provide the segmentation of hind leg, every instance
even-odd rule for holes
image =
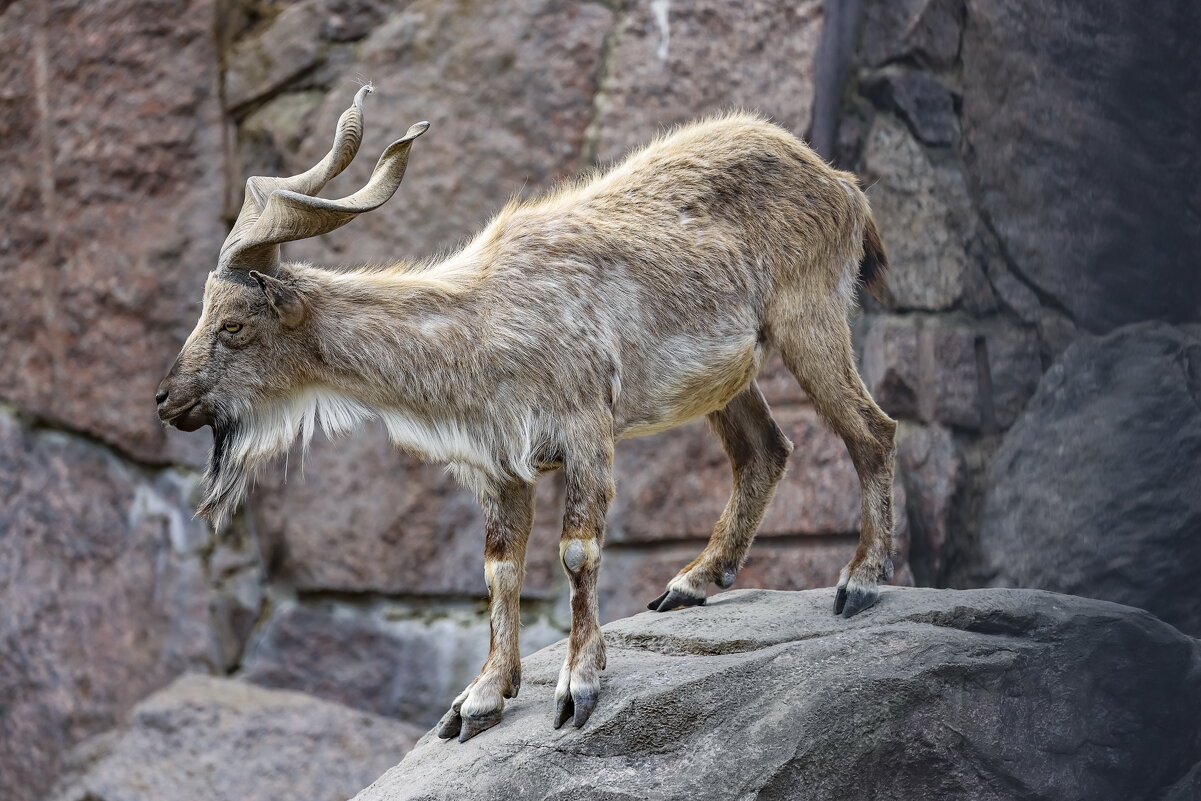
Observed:
[[[792,446],[772,418],[768,405],[754,382],[723,409],[707,416],[710,425],[720,438],[732,465],[734,480],[733,493],[703,552],[680,571],[668,585],[666,591],[647,606],[654,611],[664,611],[703,603],[710,583],[726,588],[732,585],[737,571],[741,566],[777,484],[783,475]]]
[[[851,456],[861,484],[861,521],[858,547],[848,565],[841,571],[835,597],[834,612],[849,617],[875,603],[879,595],[878,580],[892,578],[891,554],[893,529],[892,490],[895,456],[895,422],[878,407],[866,389],[855,367],[849,327],[842,309],[831,309],[825,314],[811,307],[802,315],[797,315],[773,332],[785,362],[811,399],[820,415],[844,441]]]

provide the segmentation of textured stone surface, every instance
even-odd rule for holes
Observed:
[[[1197,798],[1201,798],[1201,761],[1193,769],[1176,783],[1161,800],[1163,801],[1190,801]]]
[[[295,169],[307,169],[327,151],[335,120],[349,102],[360,79],[370,78],[378,90],[367,102],[364,143],[358,160],[325,193],[334,198],[355,191],[367,181],[378,154],[417,120],[430,120],[431,128],[414,150],[405,181],[389,205],[330,235],[286,248],[285,254],[326,263],[384,261],[427,256],[452,247],[475,231],[515,193],[531,193],[586,167],[585,134],[593,115],[593,100],[602,47],[614,15],[605,5],[564,0],[516,0],[500,3],[448,4],[435,0],[417,0],[376,27],[360,45],[357,59],[343,68],[317,114],[313,130],[296,156]]]
[[[617,448],[616,475],[619,489],[610,511],[607,540],[619,543],[708,536],[728,500],[732,486],[731,466],[718,438],[700,421],[651,437],[622,441]],[[778,408],[772,415],[795,447],[787,471],[759,529],[762,536],[801,534],[845,534],[859,531],[859,482],[845,444],[821,422],[812,406]]]
[[[823,18],[820,0],[784,3],[761,0],[738,3],[703,0],[674,3],[670,0],[632,0],[623,16],[607,68],[600,111],[597,155],[601,162],[615,161],[632,148],[646,143],[665,126],[685,122],[704,114],[738,108],[760,111],[800,136],[808,131],[814,93],[814,64]]]
[[[263,175],[286,175],[292,173],[285,154],[294,153],[312,129],[325,95],[317,89],[282,93],[265,102],[246,117],[238,128],[239,153],[248,173]],[[235,197],[236,208],[229,210],[235,216],[244,197]],[[235,180],[245,176],[232,176]]]
[[[1001,326],[983,326],[983,358],[977,353],[977,366],[984,362],[988,371],[988,392],[981,390],[981,423],[988,431],[1006,428],[1016,420],[1036,387],[1043,368],[1038,339],[1029,330]],[[991,392],[991,398],[984,397]]]
[[[224,99],[228,108],[236,109],[268,95],[299,75],[318,66],[324,58],[322,43],[318,35],[322,24],[318,0],[303,0],[287,5],[261,32],[246,37],[232,47],[227,57],[224,75]]]
[[[779,354],[774,354],[768,359],[756,381],[769,404],[772,408],[808,402],[808,398],[791,372],[787,370]]]
[[[80,0],[45,3],[26,1],[5,4],[0,32],[0,165],[0,211],[7,223],[0,237],[0,282],[4,287],[4,314],[0,316],[0,396],[56,423],[87,432],[142,459],[197,461],[204,453],[201,439],[166,434],[154,414],[153,390],[193,324],[201,286],[225,233],[221,221],[222,130],[213,0],[123,0],[101,3]]]
[[[1001,324],[975,325],[950,317],[882,316],[872,320],[864,339],[863,373],[866,384],[881,407],[894,416],[976,429],[993,430],[1011,425],[1034,390],[1042,370],[1039,341],[1034,332]]]
[[[415,618],[411,608],[382,601],[372,606],[286,606],[277,611],[245,657],[241,677],[256,684],[303,691],[365,711],[409,720],[427,726],[436,722],[459,692],[477,675],[488,654],[489,627],[482,603],[474,613],[450,606],[425,605],[423,615]],[[522,630],[522,650],[528,654],[563,637],[563,632],[542,619],[530,619]]]
[[[211,621],[218,641],[221,660],[219,668],[229,672],[239,664],[245,647],[262,615],[267,591],[264,571],[255,541],[228,531],[223,533],[207,554],[208,573],[215,595],[210,602]]]
[[[122,728],[86,743],[73,754],[74,764],[57,786],[52,801],[162,801],[166,799],[237,799],[241,801],[335,801],[349,797],[404,755],[424,732],[416,726],[369,715],[296,693],[266,690],[236,681],[187,675],[138,705]]]
[[[866,138],[862,178],[892,264],[886,283],[891,308],[941,310],[958,305],[980,279],[981,268],[969,257],[968,244],[975,233],[976,219],[963,175],[953,163],[933,163],[905,126],[890,115],[878,113]]]
[[[505,720],[464,744],[425,736],[402,762],[357,796],[355,801],[399,801],[403,799],[656,799],[727,796],[773,799],[812,799],[943,798],[1150,801],[1185,775],[1198,760],[1201,728],[1194,711],[1201,703],[1201,644],[1139,609],[1034,591],[949,591],[885,588],[878,606],[849,621],[831,615],[831,590],[797,593],[738,591],[723,594],[702,607],[664,614],[648,613],[607,625],[608,664],[599,705],[584,729],[551,729],[553,694],[564,646],[560,643],[525,660],[522,694],[506,705]]]
[[[998,299],[1025,323],[1032,325],[1037,324],[1044,310],[1035,291],[1023,281],[1000,259],[991,259],[987,265],[986,271],[988,280]]]
[[[348,438],[332,442],[318,437],[306,458],[294,453],[286,472],[279,468],[258,491],[251,512],[274,572],[299,589],[487,597],[483,573],[483,520],[477,498],[455,482],[442,465],[421,464],[394,450],[382,429],[371,425]],[[562,522],[561,479],[557,473],[540,480],[534,530],[529,544],[524,595],[543,598],[557,588],[562,570],[558,562],[558,545]]]
[[[389,11],[394,10],[400,3],[385,0],[322,0],[322,9],[326,15],[322,25],[322,37],[337,42],[357,40],[365,36],[384,19]]]
[[[895,111],[907,124],[913,133],[921,142],[932,146],[945,147],[953,144],[959,134],[958,123],[951,94],[939,80],[927,72],[915,70],[897,70],[889,69],[872,78],[865,84],[864,91],[882,107]]]
[[[875,400],[886,412],[895,417],[910,420],[922,418],[926,392],[921,380],[919,358],[921,348],[919,319],[915,317],[904,318],[881,316],[869,320],[863,343],[862,362],[862,374],[864,382]]]
[[[959,52],[963,10],[962,0],[866,0],[861,39],[861,57],[866,65],[877,66],[911,57],[924,65],[943,69],[953,64]]]
[[[1195,178],[1201,168],[1195,133],[1201,126],[1201,84],[1195,80],[1195,33],[1201,26],[1201,6],[1188,0],[1174,0],[1145,8],[1117,0],[1043,3],[1032,0],[969,0],[963,39],[963,115],[969,167],[980,204],[1019,271],[1066,310],[1081,327],[1099,333],[1140,319],[1196,320],[1201,301],[1195,255],[1201,248]]]
[[[1022,420],[1007,434],[989,470],[980,537],[982,553],[981,579],[998,586],[1032,586],[1108,599],[1145,607],[1187,633],[1201,635],[1201,595],[1189,589],[1195,585],[1195,567],[1201,559],[1201,410],[1201,335],[1162,324],[1140,324],[1120,329],[1105,337],[1083,339],[1069,347],[1044,377]]]
[[[0,796],[15,801],[38,798],[56,775],[62,752],[72,744],[107,727],[141,697],[167,683],[184,669],[214,670],[222,661],[222,652],[210,625],[210,605],[215,598],[209,586],[201,553],[212,546],[207,529],[191,519],[188,499],[192,485],[171,470],[150,477],[128,468],[104,448],[58,433],[27,433],[7,414],[0,415],[0,616]]]
[[[902,427],[899,438],[897,461],[902,483],[906,488],[911,523],[910,536],[912,540],[910,559],[924,584],[936,581],[946,562],[948,546],[953,533],[951,527],[955,501],[964,479],[964,462],[948,429],[938,425]]]

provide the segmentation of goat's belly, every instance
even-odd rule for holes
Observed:
[[[650,435],[666,430],[725,407],[731,399],[753,382],[767,356],[760,343],[751,340],[685,354],[666,352],[656,361],[662,369],[649,371],[649,385],[643,392],[633,393],[624,388],[617,411],[617,436],[623,439]]]

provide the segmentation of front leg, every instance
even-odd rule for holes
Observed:
[[[500,722],[505,700],[516,696],[520,685],[520,598],[527,542],[532,524],[535,485],[531,482],[514,482],[486,490],[481,497],[485,523],[485,574],[488,590],[491,633],[489,655],[480,673],[454,701],[437,726],[437,736],[446,739],[457,736],[461,743]]]
[[[561,560],[570,581],[572,622],[566,658],[561,670],[556,690],[555,729],[571,718],[576,728],[583,726],[595,708],[599,695],[599,673],[606,665],[605,646],[599,622],[597,588],[606,513],[614,492],[612,475],[613,443],[610,437],[597,437],[591,444],[568,456],[565,464],[566,480],[566,507],[560,551]]]

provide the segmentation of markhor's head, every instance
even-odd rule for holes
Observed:
[[[204,484],[205,496],[197,512],[219,527],[224,524],[244,494],[256,468],[292,444],[298,433],[309,438],[321,403],[346,405],[346,401],[321,397],[311,374],[318,348],[312,317],[313,288],[280,261],[280,244],[327,233],[382,205],[394,194],[405,174],[412,142],[428,128],[426,121],[417,124],[384,151],[366,187],[344,198],[332,201],[316,197],[326,184],[346,168],[359,150],[363,128],[362,103],[372,88],[364,85],[340,119],[332,148],[319,163],[306,172],[290,177],[249,177],[242,210],[220,253],[218,266],[207,279],[201,316],[155,396],[162,422],[188,432],[211,425],[215,436]],[[349,410],[326,408],[326,417],[335,417]]]

